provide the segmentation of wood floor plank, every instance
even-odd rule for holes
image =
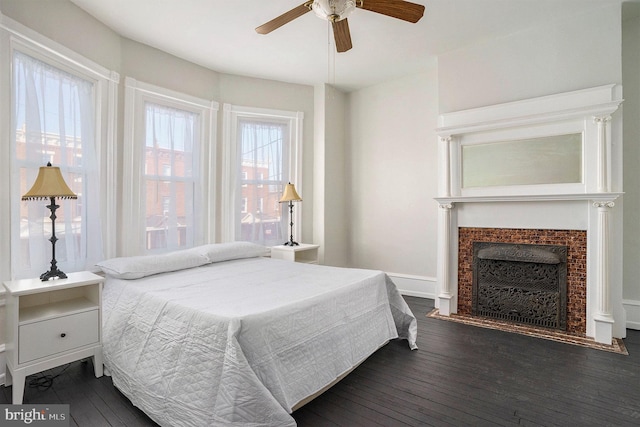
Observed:
[[[523,336],[432,319],[424,317],[433,305],[423,304],[424,300],[405,297],[418,319],[418,346],[417,357],[405,356],[402,347],[391,343],[367,361],[353,373],[376,379],[383,387],[404,387],[396,391],[410,402],[409,389],[422,399],[425,407],[434,401],[445,407],[449,405],[450,414],[470,413],[476,419],[474,425],[486,421],[509,425],[636,425],[640,419],[640,405],[636,397],[640,391],[640,382],[636,380],[640,367],[638,354],[626,356]],[[640,339],[640,331],[629,331],[629,349]],[[338,388],[348,385],[349,376],[332,390],[338,394]],[[367,382],[360,393],[370,393],[371,385]],[[404,379],[402,385],[393,384],[394,376]],[[630,394],[623,390],[634,390]]]
[[[367,372],[362,377],[360,372],[356,371],[344,379],[346,387],[336,388],[334,392],[351,401],[370,410],[379,410],[385,408],[389,418],[396,420],[398,424],[409,425],[428,426],[463,425],[471,422],[475,425],[496,425],[495,423],[479,422],[477,417],[468,417],[463,414],[455,414],[446,406],[414,394],[399,390],[384,382],[372,381]],[[340,390],[348,387],[348,392]]]
[[[61,401],[70,405],[70,414],[72,419],[80,426],[107,427],[111,425],[103,415],[99,408],[95,406],[92,396],[93,392],[89,383],[96,379],[92,379],[82,375],[82,370],[86,368],[86,362],[81,362],[73,364],[74,369],[69,369],[62,375],[55,379],[53,389]]]
[[[132,405],[130,401],[118,390],[114,387],[111,378],[104,376],[98,381],[91,381],[92,386],[96,393],[113,412],[124,426],[129,427],[148,427],[158,425],[150,419],[138,408]],[[112,424],[116,425],[117,421],[113,420]]]
[[[628,330],[625,344],[629,352],[628,356],[425,317],[433,307],[433,300],[404,297],[418,320],[418,350],[412,352],[404,340],[394,340],[375,353],[344,379],[329,390],[292,414],[300,427],[405,426],[553,426],[640,426],[640,331]],[[91,362],[75,362],[55,380],[49,389],[25,388],[25,403],[69,403],[72,416],[71,425],[83,427],[106,426],[150,427],[158,426],[115,388],[110,377],[94,378]],[[11,387],[3,387],[0,403],[11,403]],[[62,369],[57,368],[51,371],[54,375]]]

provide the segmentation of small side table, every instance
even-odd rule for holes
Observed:
[[[95,377],[103,376],[103,363],[101,333],[102,289],[104,278],[90,272],[68,273],[68,278],[45,281],[36,278],[3,282],[6,292],[6,377],[5,386],[12,386],[12,404],[22,404],[26,376],[88,357],[93,357]]]
[[[319,245],[302,243],[297,246],[290,246],[280,245],[271,247],[271,257],[275,259],[280,259],[297,262],[316,264],[318,263],[318,251]]]

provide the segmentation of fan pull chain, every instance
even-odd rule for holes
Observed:
[[[331,22],[327,20],[327,71],[328,75],[327,79],[327,83],[333,85],[335,84],[335,62],[334,49],[332,45],[332,33]]]
[[[331,82],[331,75],[330,54],[330,44],[329,27],[328,22],[326,26],[327,30],[327,83],[330,84]]]

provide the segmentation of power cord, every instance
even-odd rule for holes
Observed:
[[[42,373],[37,377],[30,380],[28,384],[30,388],[36,388],[41,391],[45,391],[52,387],[54,380],[67,370],[71,364],[69,363],[62,368],[56,375],[50,374],[46,374]],[[83,363],[87,363],[84,360]]]

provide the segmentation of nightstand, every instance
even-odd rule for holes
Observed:
[[[301,243],[297,246],[290,246],[280,245],[271,247],[271,258],[287,260],[297,262],[317,264],[318,262],[318,251],[319,245]]]
[[[26,376],[84,358],[93,357],[95,377],[101,377],[103,373],[101,330],[101,297],[104,278],[89,272],[68,273],[68,278],[44,281],[37,279],[27,279],[3,282],[6,292],[6,362],[7,366],[5,386],[13,385],[12,396],[13,404],[22,404]]]

